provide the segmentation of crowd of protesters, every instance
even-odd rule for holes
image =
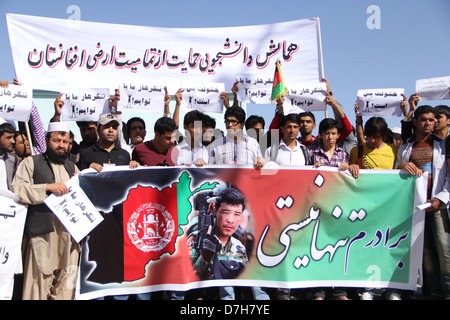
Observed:
[[[176,104],[173,114],[168,108],[172,97],[166,93],[164,114],[153,124],[154,134],[150,140],[146,135],[149,124],[139,117],[125,119],[117,106],[121,94],[118,89],[110,100],[110,113],[101,115],[97,121],[77,122],[82,140],[76,141],[67,123],[59,120],[65,103],[59,94],[54,103],[54,115],[46,127],[42,122],[34,103],[26,131],[24,123],[13,124],[5,121],[0,126],[0,156],[1,187],[15,193],[28,208],[23,239],[23,274],[12,277],[9,294],[2,298],[30,300],[74,299],[73,266],[77,264],[81,250],[80,246],[43,202],[49,194],[63,195],[68,191],[65,183],[75,174],[89,167],[100,172],[108,165],[126,165],[133,169],[142,166],[204,166],[218,164],[248,164],[259,170],[273,162],[281,166],[330,166],[342,171],[348,170],[356,180],[360,169],[400,169],[419,177],[426,170],[429,174],[427,199],[430,205],[426,210],[423,255],[423,298],[428,299],[450,299],[450,227],[448,210],[449,196],[449,179],[447,162],[448,134],[450,123],[450,107],[443,105],[437,106],[419,105],[420,97],[413,93],[408,100],[405,95],[401,104],[404,116],[397,128],[390,128],[382,117],[372,116],[364,123],[355,103],[356,122],[353,127],[327,81],[323,79],[326,84],[325,103],[333,109],[333,117],[327,117],[318,123],[317,134],[315,115],[311,112],[296,114],[283,114],[284,97],[277,99],[274,117],[265,132],[265,119],[257,115],[248,116],[238,103],[236,83],[232,89],[234,99],[231,107],[227,93],[221,95],[226,110],[223,119],[216,119],[205,113],[195,110],[186,113],[182,125],[178,118],[182,95],[180,89],[174,96]],[[375,288],[331,288],[285,289],[252,288],[250,299],[338,299],[373,299],[379,290]],[[410,293],[389,289],[383,291],[383,297],[392,300],[407,298]],[[150,299],[151,294],[110,298],[121,299]],[[216,128],[216,120],[225,121],[226,133]],[[0,86],[21,85],[15,79],[13,84],[2,80]],[[181,124],[185,134],[178,134]]]

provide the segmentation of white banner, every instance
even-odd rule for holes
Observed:
[[[22,247],[23,233],[27,211],[27,206],[18,203],[18,198],[11,192],[7,190],[0,190],[0,277],[0,300],[7,300],[11,299],[13,287],[12,286],[12,281],[15,273],[22,273]]]
[[[395,117],[402,117],[401,102],[403,99],[404,89],[400,88],[388,88],[386,89],[370,89],[358,90],[357,95],[357,101],[359,109],[357,115]]]
[[[132,79],[136,82],[156,81],[163,87],[165,81],[182,81],[224,83],[226,90],[230,91],[237,74],[248,74],[273,73],[276,60],[280,60],[284,81],[288,87],[298,83],[310,81],[320,81],[323,77],[319,19],[315,18],[265,25],[217,28],[166,28],[123,25],[78,21],[12,14],[7,14],[7,24],[16,76],[25,85],[38,89],[57,91],[70,87],[108,88],[113,90],[119,87],[121,79]]]
[[[450,99],[450,76],[445,76],[447,77],[442,77],[416,80],[416,92],[418,93],[421,100],[443,100]]]
[[[0,88],[0,117],[6,120],[13,120],[26,122],[29,121],[32,105],[32,90],[30,87],[26,87],[15,85],[9,85],[8,88]]]

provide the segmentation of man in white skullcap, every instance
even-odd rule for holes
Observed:
[[[21,202],[29,205],[24,232],[25,249],[24,258],[24,275],[23,300],[66,300],[73,299],[75,286],[78,259],[80,251],[80,246],[71,236],[59,220],[43,202],[50,194],[63,195],[69,191],[65,184],[71,177],[79,171],[75,164],[68,159],[69,153],[69,125],[64,122],[53,122],[49,124],[46,139],[47,148],[45,153],[25,158],[20,164],[18,168],[12,184],[13,191],[19,197]]]

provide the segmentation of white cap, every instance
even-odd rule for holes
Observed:
[[[96,123],[99,125],[105,125],[113,121],[120,125],[120,121],[118,119],[114,114],[109,113],[107,114],[102,114],[99,118],[98,122]]]
[[[399,127],[394,127],[390,130],[394,133],[401,134],[401,128]]]
[[[46,132],[68,132],[70,131],[70,127],[68,123],[64,122],[50,122],[48,127],[48,131]]]

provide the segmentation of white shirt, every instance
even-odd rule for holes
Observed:
[[[209,157],[209,151],[205,146],[200,143],[199,143],[195,149],[195,150],[191,148],[184,138],[183,141],[177,145],[176,146],[176,147],[179,151],[178,159],[177,161],[177,165],[190,164],[194,164],[194,163],[197,159],[201,158],[206,162],[204,163],[208,163]]]
[[[7,178],[6,165],[4,160],[4,156],[3,154],[0,158],[0,189],[7,190],[8,190],[7,183]]]
[[[278,150],[273,149],[274,145],[268,148],[265,153],[265,157],[266,161],[273,161],[279,165],[288,166],[302,166],[306,165],[306,161],[305,156],[302,150],[301,145],[297,140],[295,140],[296,144],[294,149],[290,149],[286,144],[283,139],[281,139]],[[276,157],[275,156],[274,152],[277,152]],[[272,157],[275,157],[273,160]]]

